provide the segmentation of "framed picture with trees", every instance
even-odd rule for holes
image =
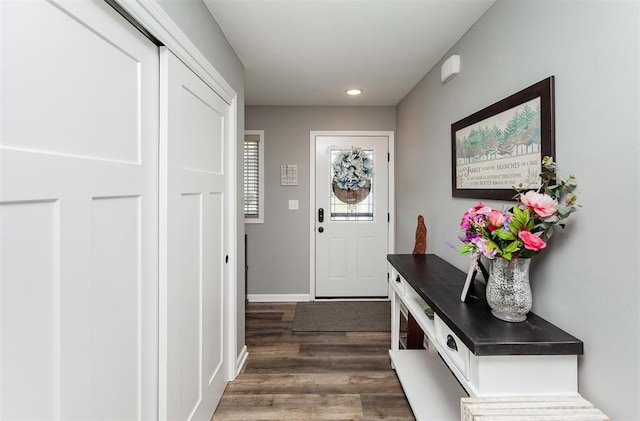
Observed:
[[[516,193],[516,188],[521,190],[536,189],[540,187],[540,175],[542,168],[542,160],[544,156],[555,157],[554,96],[554,77],[551,76],[479,111],[451,125],[452,165],[452,196],[485,199],[512,200]]]

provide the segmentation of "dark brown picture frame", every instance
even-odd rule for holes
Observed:
[[[451,125],[452,167],[452,196],[457,197],[502,200],[512,200],[517,193],[514,187],[525,188],[536,188],[532,183],[540,181],[538,176],[542,169],[542,157],[547,156],[555,157],[554,76],[550,76]]]

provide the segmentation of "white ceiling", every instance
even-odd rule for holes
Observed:
[[[203,0],[245,66],[245,101],[247,105],[330,105],[395,106],[485,12],[496,0]],[[364,93],[358,97],[349,97],[343,91],[353,87],[364,88]],[[460,65],[464,70],[464,56]]]

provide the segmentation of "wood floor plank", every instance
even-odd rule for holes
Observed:
[[[344,344],[300,344],[299,355],[310,357],[321,356],[325,357],[332,356],[347,356],[360,355],[366,357],[374,356],[383,357],[387,357],[389,347],[388,343],[368,343],[364,344],[360,343],[355,344],[351,343]]]
[[[278,373],[282,372],[297,373],[337,373],[348,372],[353,373],[379,371],[389,371],[390,361],[388,356],[359,356],[337,357],[328,358],[326,357],[292,357],[288,356],[276,357],[265,357],[260,355],[250,359],[247,363],[245,370],[246,374],[259,373]]]
[[[231,420],[365,420],[359,395],[340,395],[292,394],[278,394],[274,395],[247,396],[246,395],[223,397],[212,420],[226,421]]]
[[[286,321],[282,321],[282,313],[271,313],[278,317],[275,319],[264,318],[262,319],[255,319],[247,322],[246,327],[246,332],[253,331],[257,331],[256,333],[266,334],[267,331],[275,333],[279,332],[288,332],[291,323]]]
[[[305,373],[301,374],[282,373],[278,374],[244,374],[227,386],[225,393],[230,394],[290,394],[294,393],[307,394],[371,394],[376,393],[403,394],[402,389],[394,373],[377,372],[375,373],[365,373],[356,375],[339,373],[335,374],[318,373],[312,374]]]
[[[346,342],[357,343],[356,341],[350,341],[347,337],[344,332],[318,333],[314,335],[306,334],[294,334],[284,329],[279,330],[275,329],[252,330],[246,329],[246,343],[248,347],[261,344],[286,342],[291,343],[298,343],[302,344],[307,343],[341,344]]]
[[[267,356],[294,356],[299,355],[300,349],[300,344],[294,343],[269,343],[271,344],[259,345],[255,345],[251,347],[251,355],[258,356],[256,355]]]
[[[414,419],[395,372],[391,368],[388,352],[390,341],[390,332],[292,332],[291,327],[297,303],[248,303],[246,307],[246,341],[249,357],[242,372],[235,381],[229,383],[213,417],[215,421],[322,420],[390,420],[401,421]]]
[[[281,321],[282,317],[283,311],[276,311],[272,312],[256,312],[248,314],[245,317],[246,324],[251,325],[254,321],[259,320],[276,320]]]
[[[282,321],[293,322],[293,321],[295,314],[295,309],[293,309],[283,312],[283,314]]]
[[[385,342],[388,346],[390,343],[391,336],[390,332],[345,332],[346,335],[349,341],[357,343]]]

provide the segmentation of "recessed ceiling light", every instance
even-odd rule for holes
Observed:
[[[362,94],[363,90],[361,89],[349,89],[345,91],[348,95],[355,96]]]

